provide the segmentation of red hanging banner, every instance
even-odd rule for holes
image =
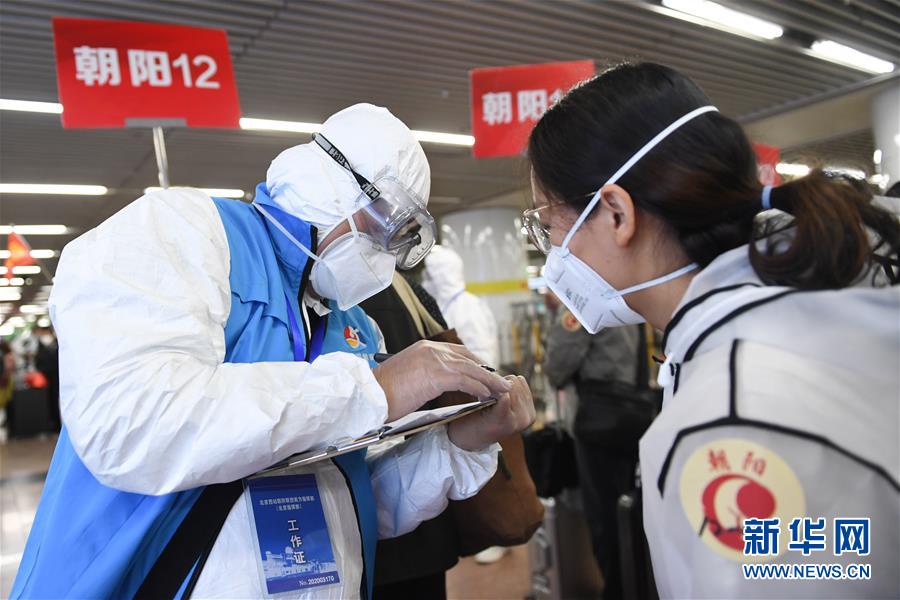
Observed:
[[[240,109],[226,33],[222,30],[163,24],[60,17],[53,17],[53,26],[59,95],[63,107],[62,122],[65,128],[100,128],[140,126],[174,126],[239,128]]]
[[[530,131],[546,110],[562,97],[573,85],[593,76],[595,69],[594,61],[588,60],[580,61],[477,69],[470,71],[472,130],[475,140],[473,155],[478,158],[520,155],[524,151]]]
[[[760,182],[764,185],[779,185],[782,180],[776,169],[777,164],[780,162],[780,150],[776,147],[756,143],[752,144],[757,157],[758,175]]]

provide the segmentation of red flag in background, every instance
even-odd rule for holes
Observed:
[[[776,169],[777,165],[780,161],[780,152],[779,148],[758,143],[754,143],[753,148],[757,156],[758,172],[759,181],[764,185],[780,185],[782,180]]]
[[[13,272],[13,268],[17,266],[25,266],[35,264],[35,260],[31,255],[31,248],[24,238],[18,234],[12,232],[8,234],[7,244],[10,254],[5,263],[7,271],[7,276],[11,276]]]

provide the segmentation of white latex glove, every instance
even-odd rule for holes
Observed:
[[[373,374],[385,393],[388,404],[388,421],[396,420],[416,410],[425,403],[449,391],[461,391],[477,398],[498,397],[507,393],[513,388],[513,383],[482,367],[478,358],[462,345],[442,343],[422,340],[410,346],[374,368]]]
[[[524,377],[511,375],[505,379],[512,383],[512,389],[506,394],[499,396],[496,405],[449,423],[449,436],[454,445],[464,450],[473,451],[481,449],[514,433],[524,430],[535,421],[535,409],[530,389]]]

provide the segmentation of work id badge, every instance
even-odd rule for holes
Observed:
[[[256,540],[260,571],[264,590],[271,596],[301,592],[308,589],[340,583],[340,576],[324,513],[321,497],[314,473],[304,473],[254,478],[245,481]]]

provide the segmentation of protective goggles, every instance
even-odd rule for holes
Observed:
[[[436,234],[435,221],[425,208],[425,203],[419,199],[396,179],[391,177],[384,177],[372,183],[354,170],[344,155],[321,134],[313,134],[313,140],[336,162],[349,171],[362,190],[356,205],[363,205],[357,212],[365,224],[363,231],[386,251],[395,255],[397,267],[404,270],[412,268],[422,260],[435,244]]]

